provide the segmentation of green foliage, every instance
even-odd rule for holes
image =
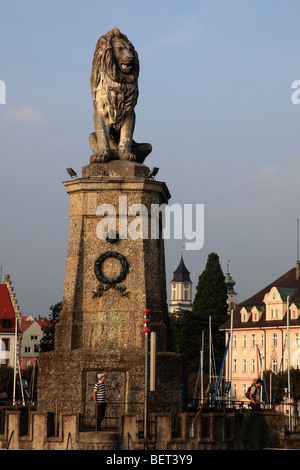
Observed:
[[[40,343],[41,353],[46,352],[54,350],[55,334],[55,329],[56,325],[59,321],[59,315],[62,308],[62,302],[59,302],[49,308],[51,312],[49,316],[48,326],[47,326],[42,329],[44,334],[43,338],[41,339]]]
[[[205,269],[199,277],[193,307],[193,314],[197,320],[196,320],[198,328],[205,331],[205,338],[204,363],[207,367],[208,361],[209,317],[211,317],[211,328],[215,359],[217,368],[220,367],[225,348],[224,333],[219,331],[220,326],[228,320],[227,311],[227,288],[219,260],[219,256],[215,253],[210,253],[208,257]]]
[[[0,367],[0,392],[2,393],[6,393],[7,395],[7,400],[12,400],[13,396],[13,390],[14,372],[14,368],[9,366],[2,366],[4,367]]]
[[[175,314],[170,314],[170,323],[174,339],[174,351],[187,355],[189,366],[189,370],[194,371],[198,369],[202,339],[202,331],[204,331],[204,338],[205,342],[204,351],[204,366],[207,369],[209,354],[208,348],[209,342],[209,318],[211,315],[211,323],[214,352],[217,367],[219,367],[224,353],[225,346],[224,333],[219,331],[219,327],[228,320],[227,311],[227,289],[224,275],[221,268],[218,255],[212,252],[208,257],[205,269],[199,277],[192,312],[183,310]]]
[[[271,377],[271,399],[270,396],[270,390],[268,393],[269,399],[273,404],[274,398],[276,404],[280,403],[283,399],[285,395],[285,390],[288,386],[288,374],[286,370],[278,375],[268,370],[265,373],[265,382],[268,390],[270,386],[270,375]],[[291,398],[295,400],[300,400],[300,369],[290,368],[291,392]],[[264,391],[263,397],[265,397],[265,389]]]
[[[6,393],[7,395],[3,401],[12,401],[13,399],[14,370],[14,368],[10,366],[4,366],[0,368],[0,393]],[[23,380],[27,380],[28,386],[30,386],[34,376],[34,386],[33,395],[32,399],[36,400],[37,370],[37,366],[34,372],[33,370],[34,368],[31,366],[21,371],[21,376]],[[22,399],[22,394],[19,374],[17,370],[16,379],[16,390],[15,397],[18,402]],[[24,398],[26,402],[29,399],[24,390]]]
[[[205,269],[199,277],[193,307],[193,312],[198,316],[199,320],[208,321],[209,315],[220,325],[225,322],[228,318],[226,318],[227,306],[227,289],[224,275],[221,268],[218,255],[215,253],[211,253],[208,257]]]
[[[170,325],[173,335],[173,351],[186,355],[188,359],[189,369],[193,370],[197,369],[199,361],[199,355],[201,339],[201,329],[193,312],[186,310],[183,310],[169,315],[170,319]]]

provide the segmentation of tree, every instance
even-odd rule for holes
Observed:
[[[173,350],[178,353],[183,354],[188,357],[189,369],[194,369],[198,366],[199,358],[199,336],[197,330],[194,316],[192,312],[188,310],[180,310],[175,314],[170,312],[170,326],[172,331],[173,337]]]
[[[62,302],[59,302],[49,308],[51,312],[49,316],[49,320],[47,326],[43,327],[42,329],[44,334],[42,340],[41,338],[40,344],[41,352],[46,352],[54,350],[55,333],[55,329],[56,325],[59,321],[59,315],[62,308]]]
[[[207,365],[208,361],[208,343],[209,321],[209,317],[211,317],[211,328],[214,350],[214,354],[217,368],[219,369],[224,352],[224,333],[219,331],[219,327],[228,320],[227,313],[227,289],[225,281],[225,277],[222,271],[219,260],[219,256],[214,252],[209,254],[205,269],[199,277],[195,297],[193,304],[193,313],[197,331],[199,335],[199,347],[200,345],[200,330],[205,332],[206,345],[204,358]]]

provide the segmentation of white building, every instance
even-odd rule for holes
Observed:
[[[169,313],[175,313],[180,310],[192,310],[192,282],[190,279],[190,274],[185,265],[183,258],[183,254],[181,254],[181,258],[179,264],[177,268],[174,272],[173,278],[171,282],[171,302],[169,308]]]
[[[10,275],[5,275],[5,282],[0,284],[0,366],[9,366],[14,367],[16,359],[16,352],[20,357],[19,353],[20,341],[16,348],[16,336],[21,337],[21,317],[19,309],[12,285],[11,286]],[[15,331],[16,321],[17,317],[17,336]]]

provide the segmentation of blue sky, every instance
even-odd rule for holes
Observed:
[[[184,258],[196,289],[198,276],[204,269],[208,254],[213,251],[218,252],[224,272],[229,258],[231,274],[236,281],[239,302],[243,301],[296,264],[296,222],[300,215],[300,106],[292,103],[292,81],[300,79],[299,19],[300,3],[295,0],[205,0],[180,2],[176,0],[130,1],[30,1],[2,0],[0,8],[0,79],[6,83],[6,104],[0,104],[0,199],[1,203],[0,256],[4,274],[10,273],[22,313],[48,314],[50,306],[62,298],[69,225],[68,198],[62,182],[68,179],[65,168],[71,166],[81,175],[81,167],[88,163],[91,153],[88,137],[93,130],[93,112],[89,81],[95,44],[101,35],[117,26],[132,41],[139,54],[140,71],[135,140],[152,142],[153,150],[146,162],[149,167],[158,166],[160,170],[157,178],[166,182],[172,196],[170,203],[205,204],[205,246],[200,251],[185,251]],[[180,258],[181,240],[166,240],[167,289]]]

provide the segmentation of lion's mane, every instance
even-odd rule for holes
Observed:
[[[92,66],[91,77],[90,81],[92,94],[94,102],[102,101],[105,108],[107,109],[111,126],[118,131],[123,123],[125,113],[130,110],[133,110],[137,102],[138,94],[139,59],[134,47],[125,35],[120,32],[118,28],[116,28],[100,37],[96,45]],[[112,41],[115,36],[125,41],[130,45],[132,54],[134,56],[131,73],[129,74],[123,74],[117,65],[114,57],[113,50]]]

